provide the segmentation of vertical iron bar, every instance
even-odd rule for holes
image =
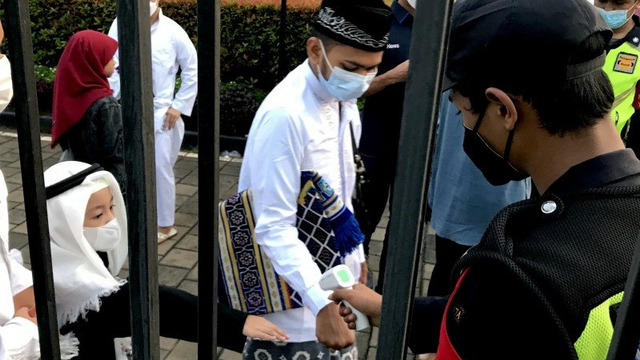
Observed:
[[[279,41],[279,62],[278,75],[281,81],[287,74],[287,68],[286,45],[287,21],[287,0],[281,0],[280,22]]]
[[[608,353],[607,360],[625,360],[634,359],[638,347],[640,336],[640,237],[639,235],[636,245],[628,277],[624,291],[623,301],[618,313],[611,344]]]
[[[431,158],[428,154],[431,148],[434,125],[438,116],[441,82],[443,71],[452,0],[423,1],[419,0],[414,23],[410,54],[411,64],[405,95],[398,160],[393,198],[393,210],[390,221],[390,238],[394,240],[394,245],[388,249],[383,293],[384,297],[377,360],[406,359],[407,333],[415,290],[414,286],[417,270],[417,259],[420,253],[419,247],[424,226],[422,219],[427,172],[430,167]]]
[[[27,0],[9,0],[4,18],[8,20],[9,50],[12,57],[11,64],[17,122],[17,127],[25,209],[27,220],[28,235],[40,341],[41,359],[46,360],[60,359],[60,352],[50,244],[46,204],[40,136],[39,116],[35,80],[29,8]]]
[[[198,334],[198,359],[212,359],[216,358],[217,327],[218,251],[218,236],[219,170],[220,73],[220,0],[198,0],[198,120],[198,190],[199,194],[198,211],[199,226],[198,245],[199,250],[198,255],[198,311],[199,315]]]
[[[160,358],[159,347],[157,223],[156,208],[155,163],[152,88],[150,29],[148,0],[117,0],[117,11],[120,60],[122,114],[124,126],[125,160],[125,167],[128,178],[127,198],[129,247],[129,273],[133,351],[134,359],[148,360]]]

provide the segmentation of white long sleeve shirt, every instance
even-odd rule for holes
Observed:
[[[172,107],[184,115],[190,116],[197,96],[197,54],[194,44],[181,26],[171,19],[163,15],[161,8],[158,20],[151,26],[152,82],[154,101],[154,122],[156,131],[162,128],[167,108]],[[109,79],[110,86],[114,91],[113,97],[120,99],[120,74],[116,71]],[[117,19],[115,19],[110,28],[108,35],[118,41],[118,30]],[[179,69],[181,69],[181,85],[174,97],[176,77]],[[119,63],[119,51],[115,55],[116,63]]]
[[[14,318],[15,313],[13,297],[24,290],[32,286],[32,277],[30,272],[9,256],[8,241],[8,212],[6,199],[7,195],[7,189],[4,179],[0,171],[0,360],[9,360],[36,359],[40,358],[38,329],[35,324],[24,318]]]
[[[301,296],[306,307],[265,315],[265,318],[284,329],[290,336],[290,342],[315,341],[315,318],[320,310],[331,302],[327,299],[331,292],[321,290],[318,283],[321,274],[305,245],[299,240],[296,226],[297,200],[300,190],[300,178],[302,170],[316,170],[337,193],[350,209],[355,180],[355,172],[349,122],[353,123],[355,132],[359,132],[360,126],[359,114],[355,101],[342,103],[342,114],[339,114],[339,103],[322,86],[312,71],[307,60],[290,73],[265,99],[254,118],[247,142],[239,180],[239,191],[252,187],[253,195],[253,209],[256,220],[255,231],[256,239],[272,262],[277,273],[285,279]],[[360,274],[360,263],[365,261],[363,249],[361,245],[354,253],[346,257],[345,261],[357,279]]]

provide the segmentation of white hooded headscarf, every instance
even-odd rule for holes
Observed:
[[[80,317],[84,317],[89,310],[99,311],[101,298],[118,291],[125,281],[116,277],[125,262],[128,250],[127,223],[125,207],[121,191],[115,178],[108,171],[96,171],[86,176],[82,183],[62,193],[47,200],[52,259],[56,302],[59,326],[74,322]],[[95,179],[102,179],[107,183],[113,196],[115,217],[120,225],[121,233],[120,240],[114,249],[107,252],[109,267],[105,267],[101,259],[83,235],[83,227],[86,209],[89,199],[93,192]],[[90,167],[90,164],[74,161],[66,161],[54,165],[44,172],[45,186],[54,185]]]

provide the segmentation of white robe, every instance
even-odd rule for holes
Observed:
[[[260,107],[251,127],[239,178],[239,191],[251,188],[253,192],[253,209],[256,221],[255,232],[256,239],[272,262],[277,273],[301,295],[305,307],[266,315],[265,318],[279,326],[290,335],[290,342],[316,341],[315,331],[316,317],[319,311],[329,303],[328,297],[330,293],[321,289],[318,283],[321,274],[304,244],[299,240],[296,225],[297,201],[300,190],[300,176],[302,170],[316,170],[343,200],[348,207],[352,209],[351,199],[355,183],[355,173],[350,123],[358,139],[360,127],[359,113],[355,101],[342,102],[342,114],[338,114],[340,104],[322,87],[306,60],[294,70],[269,94]],[[360,264],[366,260],[361,245],[354,253],[347,256],[345,262],[357,279],[360,274]]]
[[[180,118],[173,130],[161,130],[167,110],[172,107],[184,115],[190,116],[197,96],[197,53],[195,47],[185,31],[173,20],[163,15],[161,8],[158,21],[151,26],[152,70],[152,79],[154,99],[154,117],[158,222],[159,226],[174,226],[175,212],[175,181],[173,169],[178,156],[184,134],[184,122]],[[120,77],[117,71],[109,78],[110,87],[114,90],[114,97],[120,99]],[[117,18],[110,27],[109,36],[118,40]],[[177,73],[181,68],[181,87],[174,97],[174,92]],[[117,63],[119,58],[119,51],[114,55]]]
[[[11,359],[36,359],[40,358],[38,328],[32,321],[19,317],[14,318],[15,311],[13,297],[24,290],[32,286],[32,274],[15,260],[9,256],[8,234],[9,230],[7,200],[7,186],[0,171],[0,360]]]

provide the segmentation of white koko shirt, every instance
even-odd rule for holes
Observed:
[[[9,256],[8,233],[9,229],[7,201],[7,188],[1,171],[0,174],[0,360],[9,360],[36,359],[40,358],[38,327],[29,320],[22,318],[14,318],[15,312],[13,300],[13,296],[32,286],[32,279],[31,272],[26,269],[15,260]]]
[[[301,188],[300,179],[302,170],[316,170],[352,210],[351,199],[355,183],[355,171],[349,123],[353,123],[356,134],[360,129],[359,113],[355,101],[342,103],[342,116],[338,116],[339,104],[322,86],[312,71],[307,60],[290,73],[267,97],[261,105],[253,121],[246,147],[239,180],[239,191],[252,187],[253,195],[253,209],[256,220],[255,231],[256,241],[261,245],[272,262],[277,273],[301,294],[305,307],[266,315],[267,319],[284,329],[290,336],[290,342],[315,341],[316,314],[329,303],[330,292],[321,290],[318,283],[321,273],[304,244],[299,240],[296,226],[297,200]],[[357,279],[360,274],[360,263],[366,260],[361,246],[344,260]]]
[[[154,97],[154,122],[156,131],[162,128],[167,108],[172,107],[184,115],[190,116],[197,96],[197,69],[198,63],[196,50],[194,44],[181,26],[171,19],[163,15],[160,8],[159,20],[151,26],[152,80],[152,89]],[[120,99],[120,75],[117,70],[109,79],[110,86],[114,91],[113,97]],[[112,38],[118,40],[118,30],[117,19],[115,19],[110,28],[108,35]],[[181,69],[181,85],[179,91],[174,95],[176,77],[179,69]],[[117,51],[114,57],[118,65],[119,51]]]

